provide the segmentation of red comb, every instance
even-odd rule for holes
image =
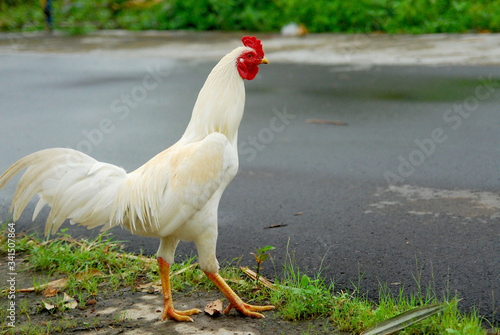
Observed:
[[[242,39],[244,46],[249,47],[254,49],[258,55],[259,56],[263,58],[264,57],[264,53],[262,47],[261,41],[254,36],[244,36]]]

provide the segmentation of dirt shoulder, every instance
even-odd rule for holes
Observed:
[[[125,334],[129,335],[162,334],[193,334],[224,335],[297,334],[326,334],[333,330],[327,319],[309,320],[296,322],[284,321],[274,312],[265,312],[265,319],[255,319],[239,316],[234,310],[228,315],[212,317],[204,312],[193,317],[194,323],[180,323],[168,320],[164,322],[160,321],[163,304],[161,289],[154,289],[137,290],[130,287],[122,287],[115,291],[105,290],[96,296],[85,297],[86,304],[63,310],[56,308],[49,312],[44,303],[54,304],[63,299],[63,290],[53,297],[48,298],[41,292],[15,293],[16,313],[15,328],[7,328],[5,313],[2,317],[0,334],[25,334],[25,329],[31,329],[34,334],[45,334],[50,324],[50,334],[54,333],[88,335],[100,334],[104,335]],[[174,303],[177,309],[203,308],[208,303],[224,297],[216,290],[208,291],[200,290],[194,291],[173,292]],[[35,281],[39,284],[58,279],[58,276],[51,276],[47,273],[22,270],[16,276],[16,289],[31,288]],[[0,257],[0,273],[1,291],[5,290],[8,277],[7,257]],[[0,296],[0,304],[3,314],[11,300],[5,293]],[[23,257],[21,256],[15,260],[19,267],[22,268]]]

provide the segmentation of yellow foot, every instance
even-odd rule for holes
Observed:
[[[263,314],[257,312],[266,311],[275,309],[275,307],[271,305],[265,306],[256,306],[248,304],[243,302],[239,296],[235,293],[218,273],[211,273],[204,271],[207,276],[220,290],[229,301],[228,307],[223,311],[223,314],[228,314],[233,308],[241,314],[247,316],[258,318],[264,318]]]
[[[165,305],[162,315],[162,321],[165,321],[166,319],[171,320],[187,322],[194,322],[192,318],[188,317],[202,312],[198,309],[192,309],[188,310],[180,311],[175,310],[172,305],[167,305],[166,307]]]
[[[264,318],[266,317],[262,314],[257,312],[264,311],[266,311],[275,309],[275,306],[270,305],[264,306],[259,306],[251,305],[243,302],[239,304],[235,303],[237,304],[230,303],[227,308],[223,311],[223,314],[228,314],[233,307],[238,313],[239,313],[246,316],[258,318]]]
[[[170,266],[163,258],[159,257],[158,261],[163,292],[164,303],[164,307],[161,320],[164,321],[167,319],[172,320],[188,322],[193,322],[193,319],[188,316],[200,313],[202,312],[198,309],[193,309],[182,311],[176,311],[173,306],[171,290],[170,285]]]

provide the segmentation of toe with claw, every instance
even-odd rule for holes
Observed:
[[[275,307],[271,305],[263,306],[256,306],[248,304],[243,302],[239,296],[235,293],[218,273],[210,273],[205,271],[205,273],[210,280],[214,283],[225,296],[229,300],[229,304],[227,308],[223,311],[223,314],[228,314],[233,307],[239,313],[243,315],[258,318],[264,318],[264,315],[258,312],[266,311],[275,309]]]

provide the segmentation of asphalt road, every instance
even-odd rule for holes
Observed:
[[[500,233],[500,69],[492,66],[347,66],[284,64],[270,58],[271,65],[262,68],[256,80],[247,83],[247,105],[239,133],[240,172],[222,197],[219,213],[218,259],[224,262],[241,256],[243,265],[253,265],[250,252],[267,245],[277,247],[272,253],[275,265],[267,264],[263,273],[269,276],[280,275],[287,253],[292,254],[301,270],[311,275],[319,273],[335,283],[337,289],[352,290],[354,284],[375,300],[381,284],[394,293],[403,287],[406,293],[430,287],[439,295],[460,296],[463,310],[476,306],[481,314],[491,319],[500,295]],[[37,150],[53,147],[77,148],[100,160],[133,170],[176,141],[183,132],[199,90],[209,72],[216,62],[83,54],[35,53],[0,54],[0,172],[18,159]],[[113,229],[117,240],[127,240],[127,250],[155,254],[159,241],[135,236],[120,229]],[[32,205],[17,223],[17,231],[35,230],[41,232],[46,211],[31,224]],[[0,194],[0,216],[5,222],[15,183],[10,183]],[[180,243],[177,259],[196,253],[193,243]],[[344,121],[347,126],[307,123],[311,119]],[[70,231],[73,236],[88,236],[97,233],[73,226]],[[279,228],[263,229],[280,223],[287,225]]]

